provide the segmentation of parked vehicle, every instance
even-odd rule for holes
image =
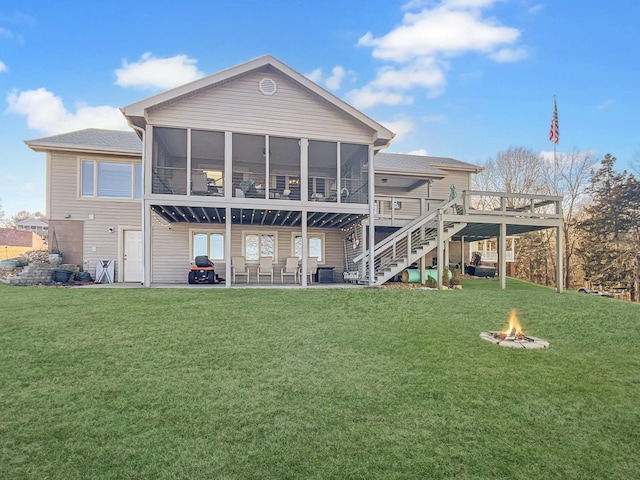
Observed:
[[[192,265],[188,276],[188,280],[189,284],[202,283],[207,283],[212,284],[220,282],[219,278],[215,272],[213,264],[206,255],[195,257],[195,265]]]
[[[614,297],[614,293],[603,290],[586,288],[587,287],[582,287],[578,289],[578,292],[582,293],[586,293],[594,295],[609,297]]]

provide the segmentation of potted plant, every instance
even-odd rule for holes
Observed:
[[[58,265],[62,263],[63,256],[59,249],[55,232],[55,228],[52,227],[50,248],[49,251],[49,263],[53,265]]]
[[[462,288],[462,282],[461,284],[462,277],[460,268],[456,268],[452,270],[452,271],[450,283],[452,288],[457,290],[461,290]]]
[[[448,290],[449,288],[450,281],[451,275],[448,267],[444,267],[442,273],[442,283],[440,289],[443,290]]]

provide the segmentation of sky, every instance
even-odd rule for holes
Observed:
[[[560,135],[557,152],[585,151],[600,159],[608,152],[617,157],[617,169],[627,169],[640,158],[640,27],[640,3],[636,0],[589,2],[574,0],[344,0],[150,1],[2,0],[0,4],[0,207],[8,219],[21,210],[45,212],[45,155],[30,151],[23,141],[88,128],[128,129],[118,108],[189,81],[270,54],[397,133],[388,151],[449,157],[479,165],[512,147],[527,147],[545,156],[554,149],[548,134],[556,95]]]

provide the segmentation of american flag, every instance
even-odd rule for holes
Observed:
[[[558,118],[556,101],[556,97],[554,95],[554,108],[552,118],[549,135],[549,140],[558,145],[559,139],[559,131]]]

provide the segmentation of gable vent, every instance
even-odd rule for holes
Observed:
[[[269,78],[263,78],[259,83],[259,89],[262,94],[270,96],[275,94],[277,91],[277,84],[273,79]]]

